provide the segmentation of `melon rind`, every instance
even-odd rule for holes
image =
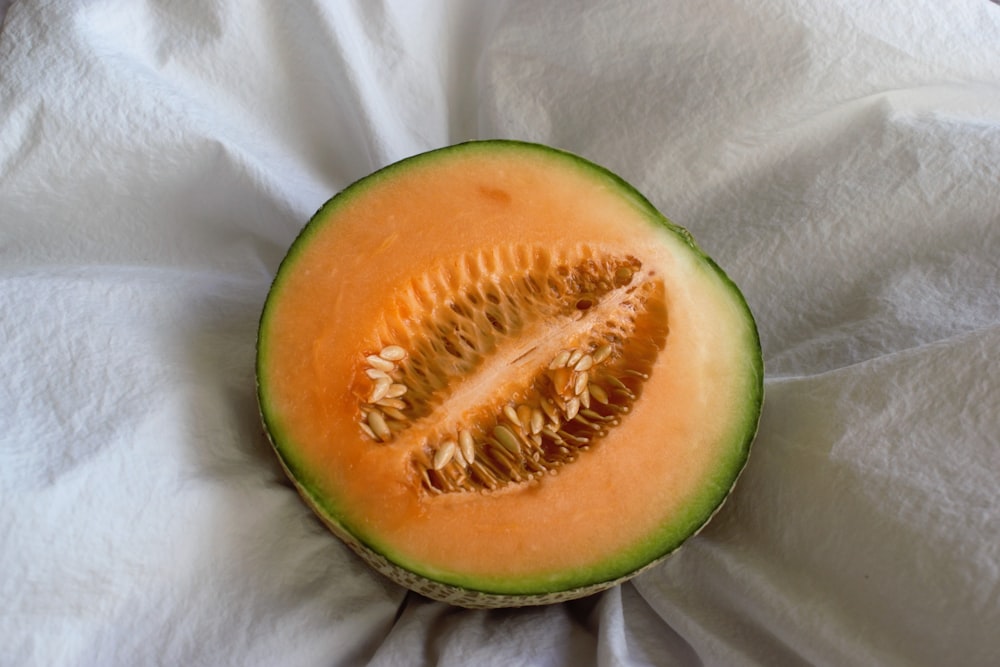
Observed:
[[[308,482],[302,470],[289,458],[290,452],[283,450],[266,407],[266,397],[261,387],[261,370],[266,354],[266,343],[262,335],[267,305],[262,313],[257,345],[257,391],[261,420],[270,443],[288,477],[306,503],[330,530],[374,569],[400,585],[432,599],[467,608],[517,607],[550,604],[583,597],[611,588],[657,565],[704,528],[730,495],[747,461],[756,432],[763,400],[763,367],[759,337],[752,314],[740,290],[718,265],[699,248],[688,231],[668,220],[638,191],[614,173],[571,153],[538,144],[506,140],[487,140],[455,145],[414,156],[388,166],[352,184],[325,203],[302,230],[288,251],[278,271],[271,289],[281,280],[283,266],[294,261],[298,249],[306,245],[314,221],[323,220],[336,202],[369,184],[388,177],[408,164],[452,151],[470,149],[522,149],[532,151],[546,151],[574,161],[578,167],[595,172],[614,183],[621,195],[643,212],[643,216],[674,235],[728,291],[735,304],[745,312],[748,339],[745,348],[754,382],[753,393],[745,402],[744,426],[740,432],[743,438],[725,478],[713,494],[715,498],[701,506],[711,508],[693,520],[693,528],[678,540],[660,544],[659,553],[645,560],[640,566],[604,579],[557,590],[542,590],[511,594],[440,581],[403,566],[362,539],[339,520]]]

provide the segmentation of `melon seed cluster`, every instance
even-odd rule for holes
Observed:
[[[374,339],[389,343],[365,354],[362,370],[368,378],[356,388],[360,406],[360,429],[376,443],[400,442],[413,452],[414,471],[427,493],[486,492],[552,475],[603,437],[631,410],[668,334],[663,284],[634,257],[604,254],[585,246],[555,250],[522,245],[475,252],[412,278],[400,286],[396,304],[386,309]],[[482,372],[495,389],[485,388],[481,396],[462,393],[468,379]],[[566,341],[562,350],[546,338],[554,331]],[[517,376],[516,389],[504,384],[504,376]],[[456,411],[448,414],[458,391]]]
[[[372,380],[372,388],[366,404],[362,411],[364,419],[361,423],[362,430],[373,439],[384,442],[390,439],[392,434],[389,423],[403,423],[409,419],[401,412],[406,409],[407,405],[403,398],[408,389],[406,385],[399,382],[401,378],[397,368],[398,363],[406,358],[407,354],[403,348],[397,345],[390,345],[382,348],[380,352],[366,357],[367,366],[364,373]]]

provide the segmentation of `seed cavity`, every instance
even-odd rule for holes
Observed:
[[[404,447],[410,454],[416,478],[424,492],[431,495],[474,492],[493,493],[511,485],[538,484],[592,449],[625,419],[640,395],[668,335],[663,281],[646,272],[635,257],[604,254],[583,246],[557,254],[548,249],[520,246],[469,255],[400,286],[397,307],[386,313],[374,336],[376,341],[358,360],[359,432],[376,446]],[[550,340],[552,331],[560,331],[561,340]]]

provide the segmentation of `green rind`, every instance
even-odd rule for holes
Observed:
[[[759,336],[751,310],[740,290],[724,271],[700,249],[689,232],[666,218],[646,197],[618,175],[573,153],[535,143],[497,139],[458,144],[415,155],[387,166],[355,182],[323,204],[295,238],[278,269],[262,311],[258,331],[256,369],[258,403],[264,429],[284,469],[304,499],[330,529],[375,569],[402,585],[434,599],[474,608],[538,605],[582,597],[616,585],[659,563],[704,527],[726,501],[747,462],[763,404],[763,366]],[[263,388],[267,346],[266,326],[270,306],[280,288],[285,269],[293,264],[312,234],[341,206],[370,187],[406,169],[468,150],[526,150],[564,159],[593,177],[603,178],[635,206],[642,217],[667,232],[683,244],[726,289],[735,306],[745,313],[749,374],[753,397],[748,396],[743,424],[732,435],[741,441],[720,469],[715,484],[706,487],[705,493],[688,504],[688,512],[628,551],[583,571],[514,582],[476,578],[434,571],[392,553],[392,549],[357,528],[345,525],[333,499],[320,492],[307,467],[296,460],[293,447],[288,445],[279,420],[269,412]]]

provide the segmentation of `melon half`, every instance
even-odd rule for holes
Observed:
[[[746,462],[758,422],[763,396],[761,351],[754,319],[738,288],[681,228],[668,221],[635,189],[602,167],[560,150],[523,142],[495,140],[465,143],[407,158],[356,182],[328,201],[305,226],[279,267],[261,316],[257,354],[258,397],[264,428],[291,481],[323,522],[373,567],[400,584],[432,598],[467,607],[524,606],[578,598],[618,584],[665,557],[701,528],[726,499]]]

